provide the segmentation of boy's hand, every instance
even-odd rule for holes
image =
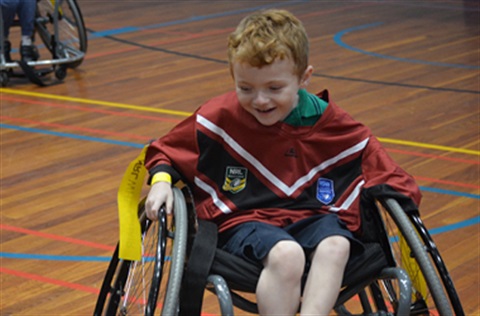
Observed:
[[[151,188],[149,192],[145,203],[145,207],[146,213],[148,218],[153,221],[158,220],[158,212],[161,206],[164,205],[166,210],[167,214],[171,214],[173,207],[173,192],[170,183],[166,182],[156,182]]]

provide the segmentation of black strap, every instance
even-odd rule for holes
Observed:
[[[198,229],[193,242],[191,252],[189,256],[186,270],[183,278],[180,296],[180,311],[179,315],[190,316],[200,315],[202,306],[204,292],[207,283],[207,279],[214,257],[217,244],[217,226],[211,222],[198,219]]]

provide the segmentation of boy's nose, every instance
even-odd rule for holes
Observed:
[[[260,92],[258,92],[254,98],[254,104],[257,105],[261,105],[268,104],[269,100],[269,99],[264,93]]]

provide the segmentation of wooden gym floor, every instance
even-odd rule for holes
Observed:
[[[416,178],[423,191],[422,215],[444,258],[458,290],[467,315],[479,315],[480,187],[480,130],[480,8],[477,1],[214,1],[78,0],[90,36],[87,58],[79,68],[70,71],[62,84],[41,88],[21,78],[12,78],[9,85],[1,90],[1,128],[0,309],[0,315],[91,315],[109,258],[118,238],[116,193],[125,168],[148,140],[162,135],[206,100],[233,88],[226,61],[226,38],[245,14],[260,8],[273,7],[289,9],[303,21],[311,38],[311,64],[316,68],[309,89],[312,93],[328,87],[333,99],[357,119],[370,126],[396,161]],[[215,313],[217,307],[206,303],[208,312]]]

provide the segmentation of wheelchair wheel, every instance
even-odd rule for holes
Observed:
[[[391,241],[392,251],[398,265],[402,266],[408,273],[413,285],[413,289],[412,306],[409,315],[464,315],[464,313],[452,281],[433,241],[417,215],[413,214],[407,214],[394,199],[388,199],[383,203],[384,207],[383,216],[385,227]],[[398,236],[399,231],[404,238],[410,249],[409,254],[402,253]],[[384,290],[391,296],[395,297],[396,290],[394,285],[388,282],[383,282]],[[419,269],[413,271],[407,267],[410,262],[414,262],[418,265]],[[428,285],[425,287],[421,286],[422,283]]]
[[[66,63],[67,67],[72,68],[78,67],[83,61],[84,55],[87,50],[87,37],[83,18],[79,6],[75,0],[41,0],[37,2],[36,23],[36,31],[49,51],[55,59],[64,58],[70,59],[73,61]],[[58,22],[58,41],[55,40],[55,11],[56,1],[59,1]]]
[[[140,203],[139,210],[142,227],[142,261],[118,260],[118,246],[112,258],[103,282],[94,312],[95,316],[106,315],[152,315],[158,306],[162,311],[162,315],[176,315],[178,311],[178,301],[184,266],[186,252],[187,234],[187,216],[185,200],[179,189],[174,188],[175,208],[173,223],[169,223],[164,211],[160,212],[159,221],[152,222],[146,218],[144,211],[144,204]]]

